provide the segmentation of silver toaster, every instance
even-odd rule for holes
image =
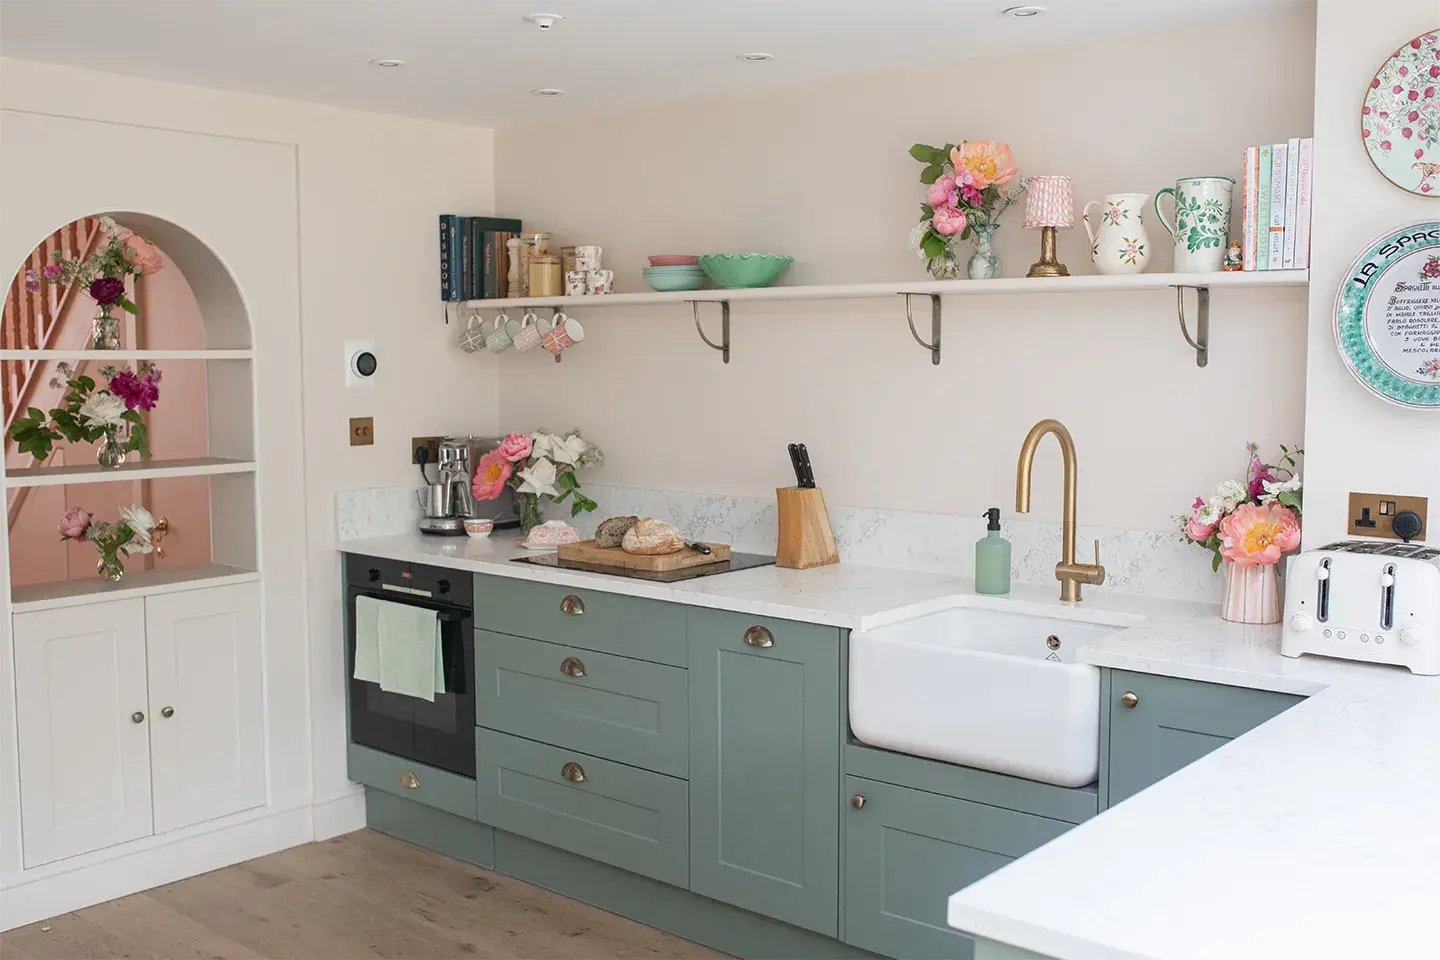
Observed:
[[[1366,541],[1341,541],[1291,557],[1287,566],[1285,612],[1280,653],[1291,658],[1308,653],[1340,658],[1405,666],[1416,675],[1440,675],[1440,551],[1415,544]]]

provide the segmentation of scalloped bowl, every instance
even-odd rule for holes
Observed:
[[[793,261],[792,257],[769,254],[713,254],[700,257],[698,262],[705,272],[722,287],[730,289],[768,287],[778,280]]]

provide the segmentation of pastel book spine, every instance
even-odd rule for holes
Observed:
[[[1314,180],[1313,162],[1313,138],[1303,138],[1300,142],[1300,159],[1298,164],[1295,257],[1294,267],[1298,269],[1308,269],[1310,258],[1312,192]]]
[[[1257,174],[1257,205],[1256,209],[1257,245],[1256,269],[1264,271],[1269,269],[1269,234],[1272,176],[1272,148],[1269,144],[1259,147],[1259,160]]]
[[[1257,231],[1257,187],[1259,147],[1249,147],[1245,150],[1242,180],[1242,249],[1243,270],[1252,271],[1256,269]]]
[[[452,255],[454,234],[453,215],[446,214],[439,216],[439,234],[441,289],[442,300],[451,301],[457,299],[453,294]]]
[[[1298,171],[1300,148],[1300,138],[1292,138],[1288,141],[1286,156],[1286,196],[1282,268],[1287,269],[1294,269],[1296,231],[1296,220],[1298,209]]]
[[[1288,150],[1288,143],[1272,145],[1272,165],[1269,237],[1269,270],[1280,270],[1283,265],[1283,250],[1285,217],[1286,154]]]

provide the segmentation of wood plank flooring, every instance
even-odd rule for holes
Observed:
[[[0,934],[0,956],[7,960],[89,960],[93,958],[233,958],[237,960],[305,958],[332,960],[450,958],[591,960],[595,958],[724,958],[709,948],[531,885],[365,830],[215,871]]]

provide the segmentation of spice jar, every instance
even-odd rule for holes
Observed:
[[[557,297],[563,294],[563,278],[560,258],[553,256],[532,256],[529,265],[529,297]]]
[[[577,270],[576,246],[572,245],[568,245],[561,248],[562,273],[568,275],[569,273]]]

